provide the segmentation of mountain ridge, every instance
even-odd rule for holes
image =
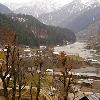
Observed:
[[[90,13],[90,10],[93,10],[99,7],[100,7],[100,5],[98,1],[94,1],[96,2],[90,4],[90,7],[88,4],[88,6],[80,2],[82,0],[74,0],[74,1],[66,5],[59,10],[49,13],[41,15],[38,19],[42,22],[48,25],[60,26],[61,27],[68,28],[72,30],[75,32],[81,31],[76,29],[78,29],[77,27],[74,31],[73,29],[74,28],[69,26],[73,25],[76,26],[78,25],[74,24],[74,21],[82,16],[83,16],[83,14],[89,11]],[[79,23],[80,27],[81,25],[81,24],[78,20],[77,23]],[[84,20],[86,19],[84,18],[83,18]],[[86,24],[86,21],[85,22]]]

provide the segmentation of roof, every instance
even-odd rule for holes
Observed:
[[[53,72],[53,69],[48,69],[45,71],[49,72]]]
[[[59,55],[59,52],[53,52],[53,54]]]
[[[80,99],[81,100],[89,100],[86,96]]]
[[[100,100],[100,93],[94,93],[91,95],[90,95],[86,97],[90,100]]]
[[[81,79],[77,82],[80,83],[87,83],[92,84],[93,82],[93,80],[91,79],[85,79],[81,80]]]

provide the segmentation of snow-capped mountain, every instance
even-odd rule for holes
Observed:
[[[71,23],[70,27],[73,23],[73,27],[75,24],[73,22],[80,16],[85,13],[85,12],[90,11],[90,14],[92,9],[92,14],[96,13],[94,12],[93,11],[93,10],[100,6],[99,2],[95,0],[89,0],[85,2],[82,0],[73,0],[72,2],[66,5],[60,9],[53,12],[41,15],[38,19],[42,22],[46,24],[51,25],[63,27],[67,27],[73,30],[74,31],[73,29],[69,27],[70,22]],[[82,15],[83,18],[82,18],[85,22],[83,23],[87,23]],[[77,23],[83,24],[81,22],[81,21]],[[81,31],[76,29],[75,31],[78,30],[76,31]]]
[[[52,2],[49,0],[45,0],[41,2],[38,0],[34,3],[35,2],[32,2],[28,3],[23,5],[25,6],[20,7],[14,11],[14,12],[18,14],[19,13],[31,15],[35,17],[37,17],[42,14],[44,13],[48,13],[53,11],[57,9],[58,9],[54,2]]]
[[[89,2],[83,2],[83,0],[82,1],[80,0],[72,0],[74,1],[66,5],[60,9],[50,13],[44,14],[39,17],[39,20],[46,24],[53,25],[57,26],[58,25],[65,19],[69,21],[69,18],[71,21],[73,16],[74,17],[78,15],[78,14],[83,12],[92,8],[94,8],[98,6],[99,6],[99,5],[98,1],[94,0],[90,0],[92,1],[91,4],[89,0]],[[73,15],[76,14],[75,16]],[[94,1],[96,2],[93,2]]]

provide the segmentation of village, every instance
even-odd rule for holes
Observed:
[[[20,53],[19,58],[24,59],[24,63],[26,63],[25,68],[22,70],[25,70],[25,77],[26,77],[24,81],[26,81],[25,84],[22,85],[23,89],[27,89],[24,91],[29,91],[31,86],[30,85],[30,81],[34,80],[33,83],[32,90],[33,88],[33,90],[37,88],[38,89],[37,85],[35,85],[39,80],[36,78],[38,74],[42,74],[41,75],[40,77],[42,78],[40,83],[38,83],[43,85],[40,85],[40,95],[43,95],[46,100],[60,100],[60,96],[65,94],[64,91],[66,91],[62,88],[64,84],[64,77],[66,78],[66,82],[65,85],[69,88],[68,91],[68,96],[69,100],[80,100],[85,97],[91,100],[90,98],[96,98],[100,98],[100,93],[99,95],[100,89],[100,85],[99,87],[100,81],[100,63],[96,60],[90,59],[88,58],[87,60],[81,57],[77,54],[66,54],[64,51],[60,52],[54,51],[54,48],[48,48],[45,46],[40,46],[40,49],[32,49],[28,46],[23,47],[25,48],[20,48]],[[0,64],[2,67],[5,63],[6,64],[5,56],[4,56],[8,49],[6,48],[1,48],[0,51]],[[12,89],[13,81],[14,79],[12,78],[14,77],[10,78],[10,86],[7,87],[9,91]],[[3,88],[2,79],[1,81],[0,79],[0,92]],[[6,78],[9,78],[10,74],[8,74],[7,73]],[[16,90],[18,90],[19,85],[16,85]],[[39,63],[44,64],[39,67],[38,65]],[[27,94],[27,97],[31,97],[29,95],[31,93]],[[25,94],[24,92],[22,96],[24,96],[25,98]],[[35,80],[36,82],[35,84],[34,82]],[[46,83],[44,82],[42,81],[46,81]],[[38,61],[35,60],[38,59]],[[41,92],[44,91],[43,93]],[[40,59],[40,63],[39,61]],[[34,64],[35,62],[35,66]],[[38,67],[36,67],[37,65]],[[66,69],[67,67],[67,71]],[[96,99],[98,100],[100,99]],[[33,75],[30,75],[31,74]]]

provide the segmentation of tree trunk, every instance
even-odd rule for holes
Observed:
[[[21,85],[19,85],[19,93],[18,100],[21,100]]]
[[[39,95],[40,91],[39,86],[37,89],[36,100],[39,100]]]
[[[40,72],[39,74],[39,78],[37,88],[36,99],[37,100],[39,100],[39,96],[40,90]]]
[[[64,80],[64,100],[67,100],[66,89],[66,67],[65,69],[65,73],[63,74]]]
[[[16,94],[16,81],[17,79],[15,75],[14,76],[13,85],[14,85],[12,89],[13,93],[12,96],[12,100],[15,100]],[[15,74],[15,73],[14,72],[14,74]]]
[[[31,83],[30,90],[31,100],[32,100],[33,96],[32,98],[32,81]]]
[[[9,100],[8,91],[7,86],[5,81],[3,79],[3,89],[5,100]]]

